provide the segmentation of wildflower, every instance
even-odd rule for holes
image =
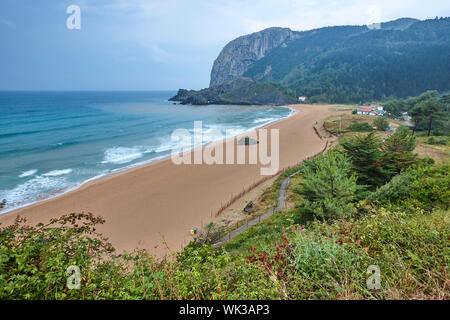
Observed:
[[[296,231],[294,230],[296,229],[294,225],[292,228],[292,231]]]

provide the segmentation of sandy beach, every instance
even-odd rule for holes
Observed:
[[[194,227],[199,228],[211,221],[214,213],[232,197],[256,182],[264,178],[260,173],[260,165],[206,165],[176,165],[169,159],[114,175],[105,179],[89,183],[78,189],[58,197],[29,206],[0,216],[0,223],[4,226],[12,223],[17,215],[26,217],[29,223],[46,222],[51,218],[72,212],[91,212],[106,218],[106,223],[98,228],[119,251],[124,250],[131,251],[136,248],[144,248],[156,256],[160,257],[169,252],[164,242],[172,252],[178,250],[191,239],[189,231]],[[280,169],[289,167],[322,150],[326,142],[318,137],[313,130],[313,125],[320,119],[340,112],[329,110],[331,106],[317,106],[297,105],[292,107],[298,111],[295,115],[267,126],[268,129],[279,129],[280,137]]]

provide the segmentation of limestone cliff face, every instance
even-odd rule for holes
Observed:
[[[214,63],[211,73],[210,87],[218,86],[235,78],[241,77],[248,68],[255,62],[261,59],[269,52],[280,45],[288,39],[293,37],[293,32],[288,28],[275,28],[270,28],[248,35],[237,38],[226,45]]]

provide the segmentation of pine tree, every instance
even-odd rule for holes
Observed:
[[[416,140],[409,129],[406,127],[399,127],[397,131],[386,140],[381,148],[385,151],[385,161],[391,163],[395,168],[395,174],[397,174],[401,171],[408,168],[417,161],[417,155],[412,152],[416,146]]]
[[[315,159],[305,162],[302,169],[304,180],[301,184],[301,188],[297,190],[304,198],[300,209],[317,217],[326,219],[329,218],[348,217],[353,215],[355,211],[353,204],[354,195],[358,188],[356,181],[356,177],[352,172],[352,165],[345,154],[334,151],[331,151],[326,154],[322,155]]]
[[[439,100],[435,98],[430,99],[426,100],[415,105],[411,112],[411,115],[416,125],[417,126],[423,123],[426,125],[428,137],[430,135],[433,127],[433,123],[440,118],[444,116],[443,109],[443,104]]]
[[[378,137],[373,132],[367,135],[358,136],[350,140],[346,140],[342,143],[342,147],[349,157],[354,169],[357,173],[358,179],[358,184],[368,186],[371,190],[388,182],[395,170],[395,169],[392,163],[386,162],[385,153],[381,148],[382,143]]]

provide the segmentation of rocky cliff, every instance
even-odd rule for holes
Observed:
[[[248,35],[242,36],[228,43],[223,49],[213,65],[211,73],[210,87],[218,86],[232,79],[242,76],[252,64],[261,59],[272,50],[280,45],[285,41],[293,37],[294,33],[288,28],[279,28],[273,27]]]
[[[448,78],[450,71],[450,18],[438,18],[421,21],[409,18],[403,18],[393,21],[382,23],[376,28],[368,26],[342,26],[328,27],[306,31],[292,31],[287,28],[271,28],[235,39],[226,45],[215,61],[211,73],[210,87],[199,91],[180,90],[172,100],[195,104],[286,104],[295,102],[299,96],[307,96],[309,102],[352,103],[370,102],[388,97],[400,97],[415,96],[429,89],[434,89],[444,92],[450,89]]]
[[[216,104],[256,105],[283,105],[295,103],[295,100],[281,92],[275,85],[268,83],[260,83],[248,78],[235,78],[222,84],[197,91],[191,90],[180,89],[176,96],[172,97],[169,101],[177,101],[183,104],[201,105]]]

